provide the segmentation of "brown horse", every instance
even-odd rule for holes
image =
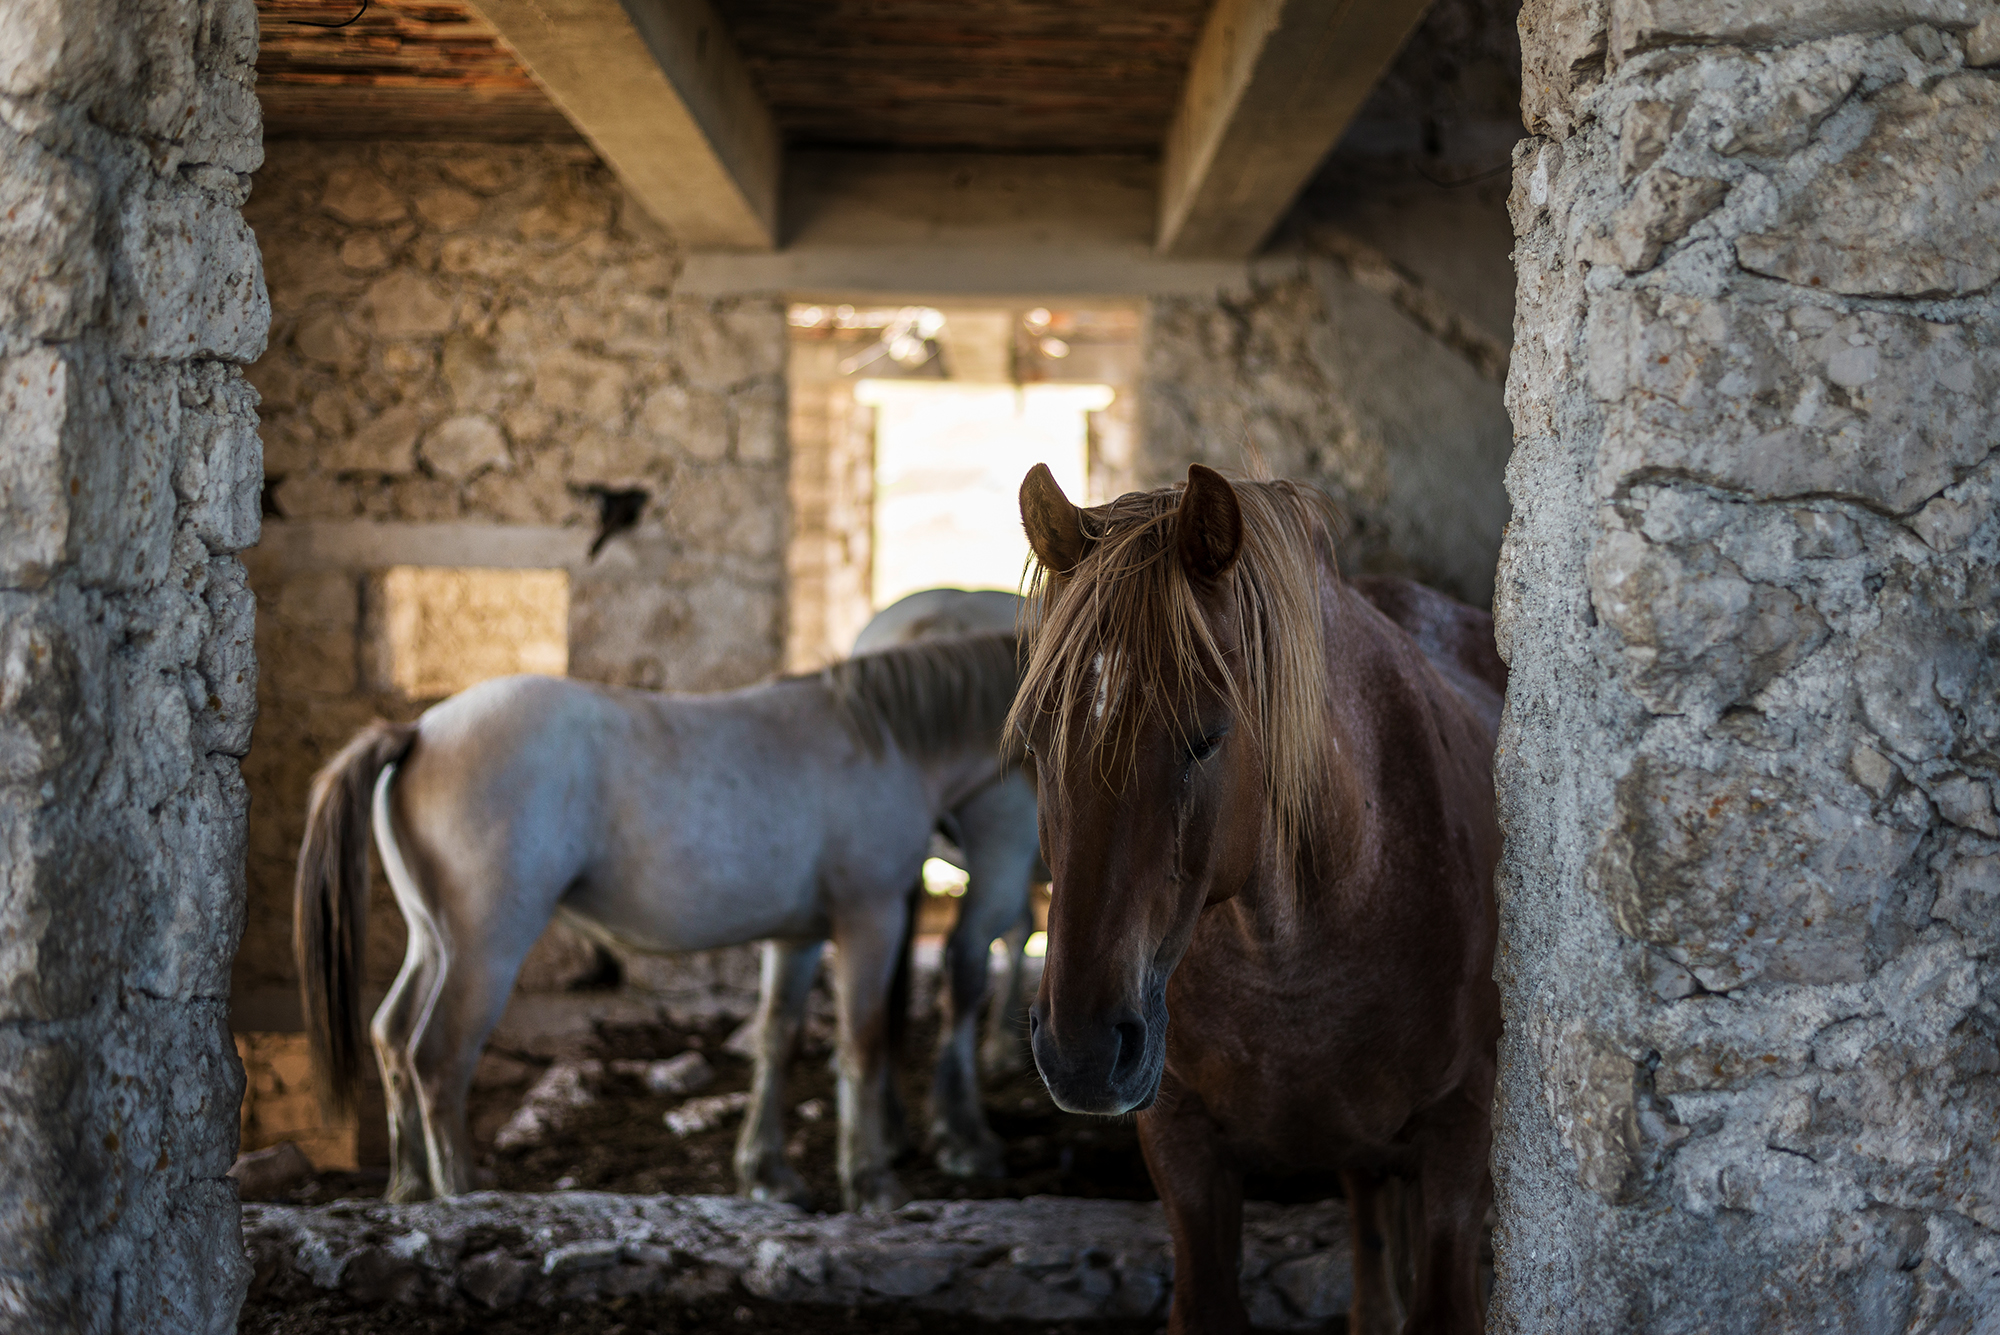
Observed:
[[[1355,1265],[1351,1331],[1471,1332],[1482,1328],[1476,1265],[1491,1185],[1487,1166],[1498,1019],[1492,877],[1499,849],[1490,766],[1504,671],[1493,648],[1491,618],[1403,580],[1342,581],[1320,502],[1292,483],[1232,482],[1196,464],[1184,486],[1127,496],[1087,511],[1072,506],[1043,467],[1028,474],[1020,496],[1045,611],[1008,727],[1034,758],[1044,854],[1055,878],[1044,979],[1030,1018],[1036,1061],[1056,1102],[1071,1111],[1137,1115],[1144,1157],[1167,1210],[1177,1263],[1171,1332],[1237,1332],[1246,1327],[1238,1289],[1243,1174],[1338,1173],[1352,1209]],[[1411,1276],[1408,1320],[1398,1323],[1397,1272]],[[1393,1226],[1395,1196],[1407,1204],[1406,1228]]]

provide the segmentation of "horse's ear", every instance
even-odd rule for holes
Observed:
[[[1218,580],[1230,570],[1239,555],[1243,537],[1241,510],[1233,486],[1217,472],[1198,463],[1190,464],[1185,488],[1177,514],[1177,536],[1182,561],[1190,576],[1200,583]]]
[[[1037,463],[1026,476],[1020,488],[1019,499],[1023,526],[1037,560],[1054,576],[1065,577],[1072,573],[1088,549],[1078,509],[1068,500],[1046,465]]]

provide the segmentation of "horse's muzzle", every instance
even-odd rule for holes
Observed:
[[[1149,996],[1145,1014],[1127,1006],[1075,1024],[1064,1023],[1059,1041],[1056,1026],[1045,1022],[1041,1002],[1030,1007],[1031,1045],[1039,1072],[1057,1105],[1069,1112],[1114,1116],[1144,1110],[1156,1096],[1164,1070],[1164,1038],[1167,1020],[1163,996],[1157,990]]]

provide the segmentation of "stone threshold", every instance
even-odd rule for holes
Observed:
[[[647,1294],[700,1300],[739,1291],[770,1300],[849,1306],[896,1303],[993,1319],[1076,1319],[1164,1316],[1174,1269],[1163,1212],[1159,1204],[1033,1196],[1024,1200],[916,1202],[890,1215],[810,1214],[794,1207],[724,1197],[488,1192],[410,1205],[350,1200],[314,1207],[245,1204],[242,1218],[255,1298],[281,1298],[335,1290],[357,1301],[417,1306],[571,1304]],[[1242,1273],[1244,1301],[1253,1325],[1274,1329],[1313,1329],[1349,1306],[1351,1281],[1345,1205],[1332,1201],[1298,1206],[1246,1203]]]

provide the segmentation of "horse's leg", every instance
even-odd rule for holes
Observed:
[[[1490,1149],[1490,1123],[1484,1108],[1468,1097],[1450,1120],[1433,1122],[1419,1141],[1420,1177],[1411,1190],[1410,1214],[1415,1255],[1415,1283],[1406,1330],[1456,1335],[1475,1335],[1485,1327],[1477,1293],[1481,1235],[1493,1188],[1486,1168]]]
[[[887,1057],[888,999],[908,911],[905,900],[899,895],[866,911],[836,920],[835,992],[839,1013],[839,1169],[846,1209],[876,1212],[892,1211],[910,1199],[892,1171],[893,1151],[886,1132],[886,1109],[893,1072]]]
[[[1009,776],[982,790],[956,811],[970,882],[944,953],[947,1001],[933,1086],[931,1128],[937,1165],[957,1176],[1002,1176],[1005,1171],[1004,1146],[987,1126],[979,1093],[977,1058],[978,1027],[989,985],[992,941],[1013,926],[1027,910],[1035,855],[1034,794],[1018,776]]]
[[[980,1054],[980,1066],[986,1074],[996,1076],[1011,1075],[1028,1069],[1030,1056],[1026,1041],[1028,996],[1025,984],[1025,945],[1033,930],[1032,908],[1025,910],[1020,919],[1001,939],[1006,943],[1009,968],[1006,988],[988,1009],[987,1031]]]
[[[391,1186],[416,1200],[418,1172],[427,1177],[428,1193],[447,1197],[475,1187],[476,1163],[466,1112],[466,1097],[484,1041],[498,1020],[521,964],[563,894],[567,874],[558,864],[537,865],[546,847],[531,842],[528,857],[488,859],[468,849],[463,829],[441,819],[430,826],[427,839],[412,839],[402,818],[391,821],[389,789],[378,783],[374,826],[383,866],[409,931],[408,955],[392,1001],[376,1016],[377,1049],[402,1054],[396,1074],[400,1087],[391,1106],[392,1137],[399,1141]],[[422,1138],[412,1136],[411,1104]]]
[[[735,1150],[734,1163],[740,1194],[756,1200],[810,1204],[810,1192],[802,1178],[785,1159],[783,1133],[785,1075],[795,1047],[824,942],[765,941],[763,949],[753,1091]]]
[[[1341,1174],[1349,1208],[1354,1293],[1349,1314],[1348,1335],[1396,1335],[1403,1327],[1403,1312],[1393,1271],[1397,1256],[1404,1243],[1392,1193],[1379,1175],[1350,1172]]]
[[[1242,1210],[1242,1177],[1222,1163],[1212,1127],[1200,1098],[1166,1079],[1153,1106],[1137,1116],[1142,1152],[1166,1212],[1175,1255],[1174,1289],[1167,1330],[1170,1335],[1243,1335],[1248,1327],[1239,1292]]]
[[[408,943],[402,968],[372,1020],[370,1034],[382,1080],[388,1122],[391,1174],[384,1198],[394,1203],[427,1200],[433,1195],[412,1048],[423,1012],[429,1007],[442,958],[425,918],[408,923]]]

